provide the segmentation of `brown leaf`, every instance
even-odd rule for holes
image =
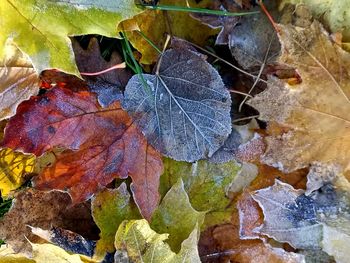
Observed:
[[[280,38],[283,48],[283,53],[279,61],[297,69],[302,79],[302,83],[291,86],[275,79],[270,79],[268,89],[251,100],[249,104],[259,110],[261,120],[274,121],[288,128],[289,132],[268,137],[268,146],[263,161],[268,164],[278,167],[284,171],[292,171],[307,166],[314,161],[339,163],[345,169],[349,169],[349,160],[350,152],[349,141],[350,121],[349,117],[350,105],[350,54],[341,49],[338,45],[332,42],[329,35],[317,21],[307,28],[302,28],[290,26],[280,26],[281,31]]]
[[[231,262],[244,263],[248,262],[257,263],[292,263],[302,262],[303,256],[295,253],[287,252],[282,249],[273,247],[265,243],[261,240],[256,239],[252,240],[240,240],[238,233],[238,226],[231,224],[227,224],[225,225],[221,225],[207,230],[206,232],[202,233],[199,245],[199,249],[202,262]],[[211,250],[207,251],[202,248],[210,248]]]
[[[41,241],[33,234],[28,226],[38,227],[47,229],[53,226],[57,226],[69,229],[78,233],[86,234],[95,231],[95,235],[90,236],[96,239],[96,225],[94,225],[91,215],[88,213],[80,213],[83,210],[81,206],[75,207],[71,207],[71,200],[68,194],[63,192],[57,191],[44,192],[33,189],[25,189],[16,195],[12,206],[9,212],[4,216],[0,222],[0,238],[12,246],[16,252],[21,251],[29,252],[31,247],[29,242],[25,239],[27,238],[32,242],[37,242]],[[71,213],[74,214],[74,218],[67,216]],[[81,215],[87,214],[88,218]],[[85,229],[82,228],[84,225]]]
[[[158,186],[159,182],[159,177],[162,172],[162,161],[159,153],[155,151],[137,129],[128,115],[121,107],[118,101],[106,108],[101,108],[92,94],[85,91],[75,92],[57,87],[40,97],[36,97],[20,105],[16,116],[10,120],[7,127],[3,144],[15,149],[19,149],[39,155],[56,147],[62,147],[68,149],[58,156],[56,163],[47,169],[35,179],[35,186],[39,189],[55,189],[68,190],[73,199],[74,203],[86,200],[95,192],[109,183],[115,178],[125,178],[129,175],[133,181],[131,188],[133,192],[135,200],[144,216],[149,219],[159,200]]]

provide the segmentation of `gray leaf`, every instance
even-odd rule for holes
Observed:
[[[261,13],[254,15],[241,17],[240,25],[235,26],[231,31],[229,38],[229,46],[232,54],[240,65],[246,69],[250,69],[257,66],[259,67],[263,64],[267,51],[268,53],[266,63],[267,64],[273,63],[277,58],[280,52],[280,43],[278,39],[277,34],[265,14],[261,12]],[[276,1],[268,1],[265,4],[273,17],[278,21],[278,13]],[[260,11],[260,8],[256,9]]]
[[[130,114],[151,144],[163,154],[177,160],[192,162],[202,158],[210,157],[224,142],[231,131],[231,124],[230,111],[231,99],[217,71],[207,62],[191,51],[179,49],[169,49],[163,55],[158,75],[143,74],[143,78],[147,82],[148,90],[138,74],[132,77],[126,87],[123,106]]]

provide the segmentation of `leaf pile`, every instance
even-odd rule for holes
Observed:
[[[349,142],[350,54],[346,51],[348,36],[348,17],[340,12],[347,4],[324,1],[317,7],[312,0],[294,6],[292,1],[211,1],[182,1],[177,0],[147,1],[120,0],[116,1],[31,1],[4,0],[0,4],[1,25],[0,44],[0,215],[0,262],[157,262],[161,263],[196,262],[288,262],[348,262],[350,235],[350,146]]]

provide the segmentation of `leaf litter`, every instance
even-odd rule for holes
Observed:
[[[343,4],[331,2],[317,7],[310,2],[295,6],[284,0],[280,7],[276,1],[258,1],[256,5],[243,1],[188,1],[166,0],[146,6],[144,2],[122,1],[114,3],[85,1],[56,3],[28,2],[18,7],[18,1],[8,0],[0,4],[4,17],[3,34],[0,38],[2,66],[0,70],[0,115],[1,121],[0,176],[1,202],[0,237],[7,244],[0,247],[0,262],[228,262],[347,262],[350,230],[349,213],[349,147],[347,143],[348,67],[347,38],[346,17],[334,20]],[[245,16],[230,16],[235,12],[244,12],[248,9],[262,12]],[[322,18],[316,15],[335,7]],[[19,20],[9,15],[20,12]],[[49,16],[54,10],[59,16]],[[342,26],[344,32],[336,32]]]

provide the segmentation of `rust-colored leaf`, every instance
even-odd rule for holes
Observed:
[[[86,91],[74,92],[70,90],[61,88],[55,88],[40,97],[36,97],[21,104],[18,109],[16,116],[9,121],[4,138],[3,145],[39,155],[56,147],[62,147],[68,150],[57,156],[56,164],[45,169],[43,173],[35,179],[35,186],[39,189],[55,189],[68,190],[74,202],[84,201],[100,188],[107,185],[115,178],[125,178],[129,175],[133,179],[132,189],[135,199],[144,217],[149,218],[157,205],[159,198],[158,188],[160,175],[162,171],[162,161],[159,153],[155,151],[137,129],[128,115],[121,107],[119,102],[115,102],[107,108],[101,108],[98,104],[95,96]]]

